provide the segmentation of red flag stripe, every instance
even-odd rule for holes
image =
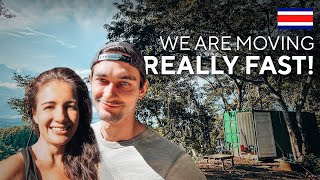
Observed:
[[[278,22],[313,22],[313,16],[311,15],[279,15],[278,18]]]

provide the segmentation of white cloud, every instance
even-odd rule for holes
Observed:
[[[23,38],[23,36],[13,33],[8,32],[7,34],[13,36],[21,38]]]
[[[6,6],[16,17],[8,19],[9,18],[1,18],[0,25],[0,30],[5,30],[20,29],[28,26],[33,27],[50,23],[50,24],[67,22],[72,21],[76,21],[82,28],[87,29],[97,29],[97,27],[101,27],[103,30],[103,25],[106,21],[110,20],[115,12],[115,8],[113,4],[117,0],[85,0],[63,1],[54,1],[32,0],[27,1],[21,0],[13,1],[4,2]]]
[[[89,78],[89,77],[91,70],[90,69],[86,69],[78,70],[80,69],[77,70],[76,68],[75,72],[83,79],[85,78]],[[89,83],[85,82],[87,86],[89,92],[91,92],[91,87]]]
[[[13,32],[7,32],[6,34],[17,37],[24,38],[22,37],[33,36],[42,36],[46,38],[50,39],[56,42],[60,45],[67,48],[73,48],[77,47],[76,45],[69,43],[66,42],[60,39],[54,35],[49,34],[45,33],[35,30],[30,27],[26,26]]]
[[[115,9],[111,1],[103,0],[105,1],[100,1],[99,3],[92,1],[94,2],[87,1],[83,1],[79,3],[79,6],[76,11],[72,12],[75,20],[83,29],[88,30],[92,30],[99,31],[104,30],[103,26],[106,22],[110,22],[115,12]],[[95,4],[95,6],[92,5]]]
[[[21,11],[15,11],[16,7],[14,7],[14,9],[9,7],[6,2],[6,4],[5,4],[10,11],[11,12],[17,16],[13,18],[8,18],[0,17],[0,31],[10,31],[23,28],[27,26],[33,26],[39,23],[40,17],[33,13],[32,12],[34,11],[29,8],[21,8]]]
[[[17,17],[13,18],[8,18],[0,17],[0,32],[7,32],[8,35],[22,38],[23,37],[45,37],[63,47],[68,48],[75,48],[81,45],[59,37],[59,31],[55,34],[44,32],[43,29],[49,25],[55,25],[63,30],[65,24],[77,24],[76,28],[87,32],[90,34],[97,32],[106,34],[103,26],[105,23],[110,22],[116,10],[112,2],[116,2],[120,0],[73,0],[69,1],[61,0],[54,1],[46,0],[17,0],[13,1],[7,0],[3,0],[5,6]],[[100,37],[103,39],[106,37]],[[36,40],[35,38],[31,40]]]
[[[9,119],[17,119],[23,117],[20,115],[17,115],[9,117]]]
[[[91,70],[89,69],[76,69],[75,71],[82,79],[86,77],[89,77]]]
[[[27,32],[23,32],[27,35],[29,32],[29,35],[39,35],[44,36],[50,38],[57,39],[57,37],[53,35],[48,34],[40,32],[41,31],[37,31],[28,26],[24,27],[23,29],[27,30]]]
[[[61,45],[68,48],[73,48],[77,47],[77,46],[70,44],[64,42],[64,41],[56,39],[56,43],[57,42]]]
[[[21,87],[18,87],[16,83],[6,82],[0,82],[0,87],[2,87],[12,89],[17,89]]]
[[[40,59],[47,59],[56,58],[56,56],[52,55],[48,55],[45,54],[41,55],[36,55],[32,56],[33,58]]]
[[[35,33],[23,31],[18,31],[16,32],[22,35],[29,36],[34,36],[38,34]]]
[[[70,48],[74,48],[78,46],[71,44],[67,43],[62,40],[61,40],[54,35],[49,34],[45,33],[35,30],[30,27],[26,26],[28,27],[23,28],[27,31],[20,31],[19,33],[29,36],[27,35],[37,35],[46,37],[55,41],[59,44],[65,47]]]
[[[5,56],[6,63],[17,68],[26,68],[38,72],[56,66],[65,66],[72,67],[76,66],[80,68],[85,65],[87,68],[87,63],[84,59],[90,59],[89,54],[91,55],[97,45],[99,48],[106,40],[106,33],[102,25],[110,21],[115,12],[115,6],[111,3],[115,0],[59,0],[55,1],[49,0],[2,0],[6,7],[17,17],[9,19],[0,17],[0,32],[2,37],[7,41],[5,48],[1,49],[6,50],[1,56]],[[16,50],[15,59],[9,60],[12,56],[7,52],[14,52]],[[30,60],[24,60],[22,54],[29,54]],[[40,56],[47,57],[43,59],[53,58],[48,61],[44,61],[36,57]],[[79,59],[79,63],[73,65],[73,59]],[[34,63],[29,63],[32,59]],[[3,33],[7,36],[2,36]],[[22,46],[19,48],[16,46]]]
[[[67,6],[65,7],[58,3],[54,3],[51,1],[43,2],[45,1],[37,1],[33,3],[29,2],[30,3],[13,2],[9,2],[5,3],[6,7],[17,17],[13,18],[8,18],[0,17],[0,32],[5,32],[9,35],[17,37],[32,36],[42,36],[50,39],[54,41],[60,45],[67,48],[73,48],[77,47],[76,45],[69,43],[54,35],[43,32],[37,31],[38,27],[44,26],[49,23],[53,24],[58,23],[69,21],[72,16],[72,8]]]

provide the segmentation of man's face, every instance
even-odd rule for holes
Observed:
[[[142,88],[140,88],[140,73],[136,68],[125,62],[119,61],[111,61],[108,60],[97,63],[93,68],[93,73],[90,79],[92,90],[92,94],[94,105],[99,115],[100,119],[108,122],[113,123],[126,119],[134,118],[136,106],[139,99],[142,99],[146,92],[147,88],[147,84],[146,82]]]

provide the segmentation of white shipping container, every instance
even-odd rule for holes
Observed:
[[[252,156],[252,158],[262,159],[267,158],[272,158],[277,156],[276,149],[273,132],[272,123],[270,112],[252,112],[237,112],[237,125],[239,141],[239,148],[237,148],[238,152],[234,152],[235,155],[244,156]]]

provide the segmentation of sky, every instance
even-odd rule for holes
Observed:
[[[79,72],[87,72],[91,60],[96,50],[104,44],[107,40],[106,36],[107,34],[103,26],[106,23],[110,22],[116,11],[112,0],[74,0],[68,1],[59,0],[55,1],[45,0],[3,0],[4,5],[17,17],[9,19],[0,16],[0,63],[6,65],[11,68],[22,69],[39,72],[58,66],[64,66],[69,67]]]
[[[103,25],[111,22],[113,16],[117,11],[113,4],[114,0],[57,0],[53,1],[49,0],[1,0],[7,9],[17,17],[8,19],[4,17],[0,17],[0,66],[4,64],[7,67],[17,72],[23,72],[34,75],[54,67],[68,67],[76,71],[82,77],[88,77],[90,72],[90,62],[96,51],[107,42],[107,33]],[[0,72],[0,118],[19,118],[18,113],[10,109],[6,102],[11,97],[19,97],[23,96],[23,89],[16,86],[15,82],[11,80],[13,73],[8,73]]]

